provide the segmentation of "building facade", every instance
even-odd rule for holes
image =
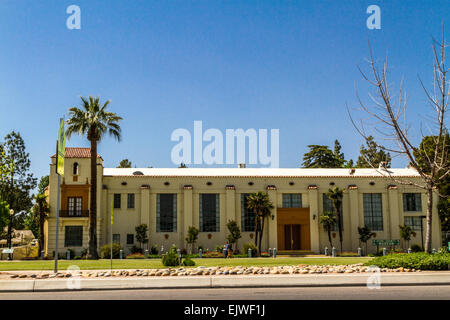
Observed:
[[[329,188],[337,187],[345,189],[342,206],[343,250],[355,252],[360,246],[358,228],[366,225],[376,234],[375,239],[392,240],[400,239],[400,225],[410,225],[415,232],[409,245],[424,243],[425,233],[426,196],[422,189],[394,182],[409,180],[419,182],[420,178],[414,169],[317,169],[235,168],[103,168],[103,160],[99,155],[97,163],[97,234],[99,247],[110,242],[112,231],[113,241],[121,244],[125,254],[129,253],[132,246],[137,245],[135,227],[141,224],[147,224],[149,231],[149,245],[168,248],[174,244],[181,248],[188,248],[185,240],[189,226],[194,226],[200,230],[196,244],[210,250],[225,243],[228,232],[226,224],[229,220],[236,220],[241,229],[242,238],[237,242],[241,251],[243,244],[254,241],[254,215],[246,208],[246,194],[265,190],[275,207],[266,222],[261,249],[275,248],[279,251],[297,251],[323,253],[325,248],[330,246],[326,232],[318,219],[324,211],[332,210],[331,202],[325,195]],[[72,249],[78,254],[88,246],[90,181],[90,148],[66,148],[65,173],[61,185],[59,232],[59,253]],[[52,255],[55,249],[56,231],[57,176],[55,172],[55,159],[53,155],[50,167],[49,202],[50,214],[45,226],[47,254]],[[432,247],[438,248],[441,244],[441,230],[436,205],[433,209],[432,236]],[[339,236],[336,228],[332,233],[333,246],[339,247]],[[371,240],[369,244],[369,252],[376,252]],[[112,210],[114,222],[111,229],[110,219]],[[402,248],[408,245],[401,242]],[[438,203],[436,194],[434,204]]]

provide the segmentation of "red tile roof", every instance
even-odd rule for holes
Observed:
[[[72,147],[66,147],[65,150],[65,158],[90,158],[91,156],[91,150],[90,148]],[[97,153],[97,158],[101,158],[102,157],[98,154]],[[53,157],[52,158],[56,157],[56,154],[55,154],[51,156]]]

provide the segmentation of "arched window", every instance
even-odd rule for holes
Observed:
[[[79,166],[77,162],[76,161],[73,165],[73,175],[78,175],[78,173],[79,169],[78,171]]]

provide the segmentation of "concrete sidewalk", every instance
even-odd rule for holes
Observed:
[[[9,280],[0,280],[0,292],[23,291],[33,292],[46,291],[96,290],[133,289],[159,289],[182,288],[208,288],[283,287],[328,287],[351,286],[365,286],[369,283],[379,283],[381,287],[386,286],[397,286],[450,285],[450,271],[430,272],[416,273],[372,273],[350,274],[325,274],[303,275],[294,274],[290,275],[258,275],[196,276],[161,277],[93,278],[80,278],[74,277],[61,279]]]

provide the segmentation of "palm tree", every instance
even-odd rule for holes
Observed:
[[[330,243],[330,248],[332,248],[333,247],[331,235],[331,230],[334,226],[336,223],[336,216],[334,212],[332,211],[324,211],[319,220],[322,225],[323,225],[327,232],[329,241]]]
[[[88,99],[81,97],[82,103],[82,108],[73,107],[69,109],[69,114],[70,118],[67,121],[67,137],[69,138],[74,132],[82,136],[86,134],[91,146],[91,179],[90,202],[89,225],[89,243],[87,257],[89,259],[98,259],[97,245],[96,222],[97,217],[96,213],[97,203],[97,145],[106,133],[114,137],[120,142],[121,136],[121,129],[118,123],[122,118],[114,113],[105,111],[111,100],[106,101],[102,106],[98,98],[89,97]]]
[[[261,250],[261,245],[264,227],[265,223],[265,219],[270,215],[271,211],[274,207],[272,203],[269,198],[268,194],[263,192],[258,192],[256,193],[252,193],[247,196],[247,207],[255,213],[255,246],[258,246],[258,253],[260,256]]]
[[[336,214],[336,222],[338,226],[339,235],[340,247],[340,252],[342,253],[342,246],[343,241],[342,234],[342,225],[341,220],[342,216],[341,215],[342,201],[344,189],[340,189],[339,187],[336,187],[332,189],[329,189],[327,193],[326,192],[327,197],[331,200],[334,210]]]
[[[39,248],[38,252],[40,253],[43,250],[45,241],[44,229],[44,225],[45,219],[46,219],[49,212],[49,207],[47,201],[47,196],[44,194],[37,194],[35,197],[36,202],[35,207],[37,211],[39,218]]]

